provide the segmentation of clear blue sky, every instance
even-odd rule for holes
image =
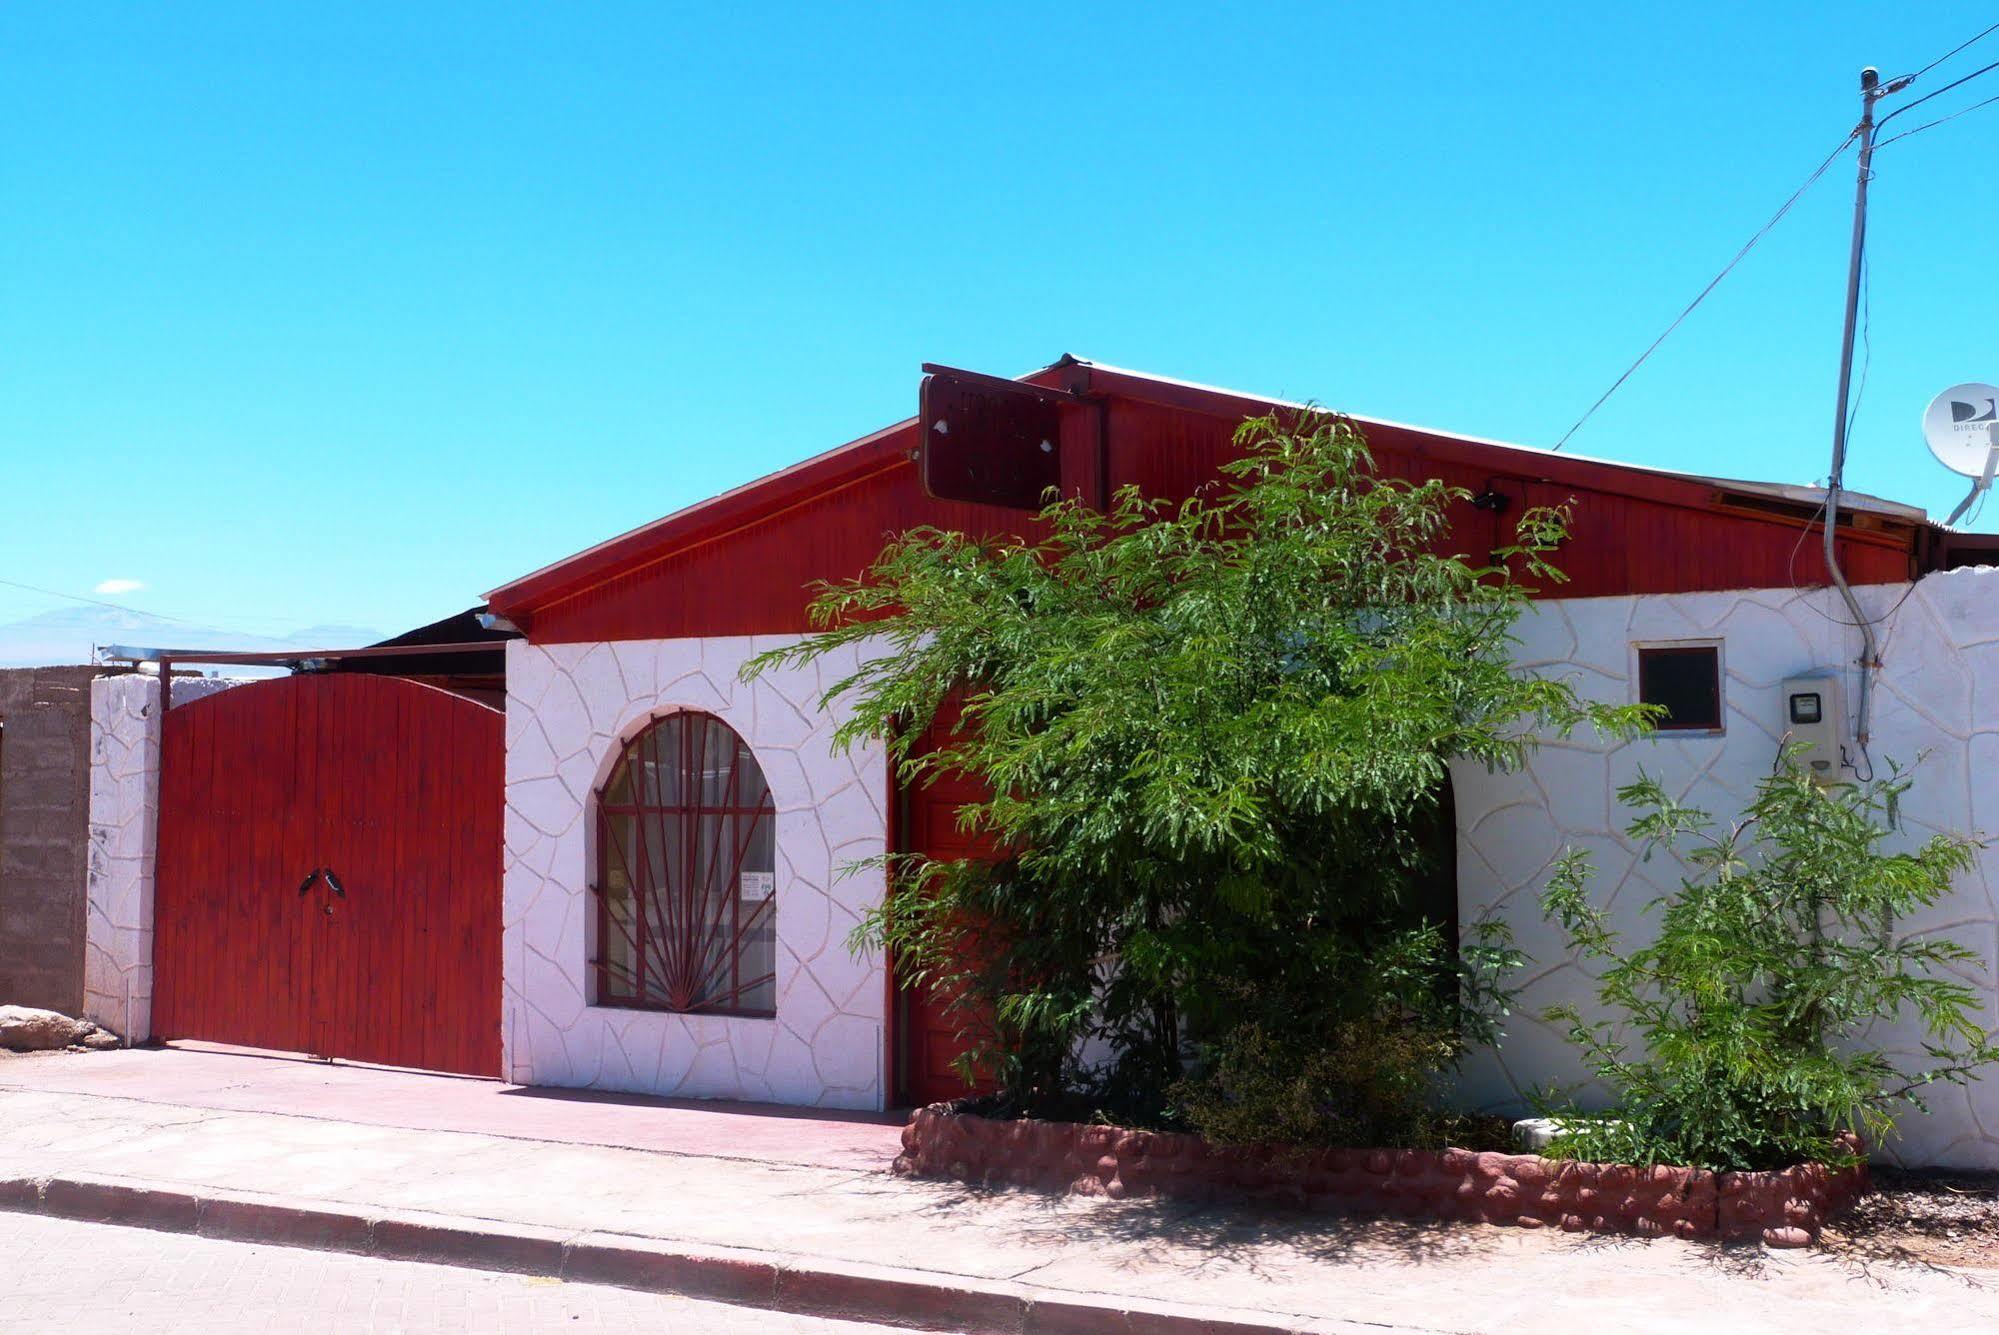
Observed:
[[[1910,70],[1999,18],[1999,5],[1741,4],[1010,7],[757,7],[636,5],[14,5],[0,14],[0,577],[86,595],[107,579],[143,583],[114,600],[259,633],[330,621],[397,629],[470,605],[484,589],[636,524],[909,414],[924,359],[1015,375],[1065,353],[1502,439],[1550,444],[1807,174],[1855,120],[1857,69]],[[1594,456],[1809,483],[1826,471],[1852,178],[1844,160],[1569,447]],[[1848,482],[1946,512],[1963,486],[1931,462],[1915,428],[1927,397],[1958,379],[1999,379],[1992,267],[1999,216],[1999,106],[1893,146],[1877,164],[1870,372]],[[0,587],[0,620],[56,604]],[[1998,35],[1958,61],[1962,70],[1999,58]]]

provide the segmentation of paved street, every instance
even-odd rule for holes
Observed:
[[[367,1331],[483,1335],[493,1332],[663,1332],[674,1335],[857,1335],[886,1327],[806,1318],[611,1288],[318,1251],[219,1241],[193,1236],[0,1212],[0,1330],[12,1335],[94,1335],[308,1331],[328,1335]]]

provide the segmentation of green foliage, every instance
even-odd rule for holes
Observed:
[[[1378,476],[1359,432],[1345,419],[1312,413],[1246,422],[1223,484],[1173,507],[1122,489],[1107,514],[1061,499],[1041,512],[1033,542],[1004,542],[922,527],[891,541],[864,577],[823,588],[813,608],[818,634],[755,660],[747,675],[858,644],[863,665],[826,693],[850,706],[838,740],[881,739],[905,785],[961,773],[984,781],[991,795],[960,809],[961,827],[1002,851],[993,861],[893,859],[888,897],[858,936],[893,951],[903,971],[954,1000],[978,1072],[999,1084],[1005,1107],[1048,1111],[1086,1101],[1108,1116],[1159,1118],[1190,1057],[1237,1025],[1246,979],[1280,1016],[1360,1021],[1383,1006],[1373,964],[1403,954],[1421,916],[1414,897],[1449,760],[1516,766],[1532,743],[1529,726],[1633,728],[1642,714],[1583,705],[1565,684],[1512,671],[1510,630],[1532,586],[1561,579],[1547,558],[1566,532],[1561,511],[1524,511],[1514,544],[1477,562],[1443,552],[1447,507],[1465,493]],[[955,700],[963,713],[935,747],[917,744]],[[1108,1063],[1086,1072],[1075,1055],[1086,1038],[1109,1053]],[[1460,1004],[1491,1010],[1498,996],[1472,988]]]
[[[1177,1118],[1216,1144],[1274,1143],[1313,1148],[1376,1146],[1506,1148],[1506,1124],[1498,1119],[1468,1118],[1439,1108],[1437,1074],[1455,1066],[1470,1043],[1490,1039],[1497,1006],[1480,1001],[1464,1006],[1434,984],[1452,970],[1442,935],[1433,924],[1400,934],[1390,951],[1342,970],[1341,984],[1360,993],[1336,998],[1321,992],[1301,1014],[1298,996],[1267,992],[1254,980],[1237,980],[1228,988],[1239,1000],[1239,1019],[1204,1048],[1193,1071],[1170,1090]],[[1464,952],[1464,974],[1470,987],[1502,996],[1504,976],[1521,963],[1502,924],[1483,923]]]
[[[1890,814],[1911,781],[1901,772],[1867,784],[1822,786],[1789,755],[1762,781],[1741,821],[1717,832],[1710,814],[1676,801],[1650,776],[1619,791],[1622,802],[1643,812],[1628,829],[1647,849],[1672,848],[1693,874],[1651,907],[1662,909],[1656,942],[1628,953],[1584,891],[1591,869],[1579,851],[1565,853],[1544,894],[1544,905],[1583,955],[1606,963],[1598,995],[1615,1019],[1591,1024],[1571,1006],[1552,1011],[1618,1100],[1610,1116],[1575,1120],[1558,1148],[1577,1157],[1747,1170],[1852,1158],[1840,1134],[1851,1130],[1877,1144],[1892,1132],[1897,1114],[1936,1081],[1960,1083],[1999,1054],[1975,1018],[1976,992],[1945,972],[1977,956],[1946,938],[1894,935],[1895,919],[1937,902],[1972,859],[1974,842],[1939,834],[1912,851],[1884,852]],[[1877,1045],[1876,1027],[1911,1017],[1925,1034],[1922,1061],[1903,1059]]]

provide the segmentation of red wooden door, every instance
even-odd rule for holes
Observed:
[[[967,1046],[958,1034],[964,1017],[955,1013],[950,1000],[932,988],[897,982],[892,997],[896,1010],[896,1066],[894,1093],[898,1101],[912,1106],[949,1100],[974,1092],[953,1064]],[[930,784],[905,789],[900,795],[900,848],[938,859],[986,857],[993,851],[985,838],[969,836],[958,827],[959,807],[985,798],[987,790],[981,782],[959,774],[946,774]],[[946,706],[918,749],[948,736],[958,717],[955,706]]]
[[[430,687],[373,675],[301,675],[238,687],[174,708],[164,728],[155,901],[154,1033],[487,1076],[499,1074],[501,816],[503,804],[503,723],[499,712]]]

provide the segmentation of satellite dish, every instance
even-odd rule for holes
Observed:
[[[1993,449],[1999,442],[1999,386],[1974,382],[1955,386],[1935,396],[1923,416],[1923,431],[1930,450],[1946,468],[1971,478],[1987,477]]]

